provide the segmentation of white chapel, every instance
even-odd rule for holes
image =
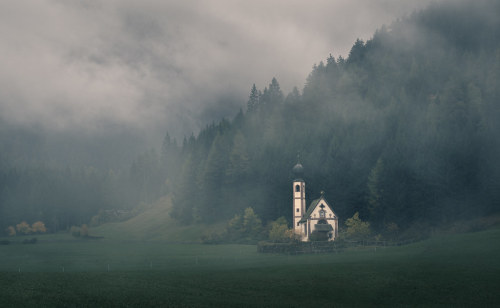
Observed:
[[[293,184],[293,222],[295,232],[300,235],[302,241],[309,241],[312,233],[317,233],[332,242],[337,237],[338,231],[338,218],[330,204],[326,201],[323,191],[318,199],[312,201],[306,212],[305,182],[303,179],[303,173],[304,169],[300,162],[293,167],[292,172],[294,177]]]

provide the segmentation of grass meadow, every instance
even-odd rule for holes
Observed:
[[[500,307],[500,228],[485,231],[442,236],[405,246],[395,247],[368,247],[352,249],[335,254],[302,255],[294,256],[257,253],[254,245],[220,245],[180,244],[102,239],[98,240],[75,239],[65,234],[39,236],[37,244],[13,244],[0,246],[0,307],[222,307],[399,307],[404,306],[427,307]]]

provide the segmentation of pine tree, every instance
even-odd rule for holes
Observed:
[[[173,209],[171,213],[172,217],[186,223],[190,223],[195,222],[197,218],[194,217],[194,207],[198,204],[198,195],[199,189],[196,179],[196,165],[193,159],[193,154],[190,153],[186,158],[180,172],[178,183],[173,195]]]
[[[383,192],[382,187],[382,179],[381,179],[384,167],[383,162],[381,158],[379,158],[369,174],[367,186],[368,186],[368,208],[370,212],[373,221],[377,221],[384,216],[384,210],[382,206],[382,196]]]
[[[225,177],[228,161],[229,147],[226,135],[218,133],[213,142],[208,155],[207,159],[205,163],[203,172],[200,174],[202,199],[200,212],[203,218],[211,220],[220,218],[220,213],[224,211],[221,202],[222,192],[221,187],[225,181]]]
[[[229,155],[229,163],[226,170],[226,181],[229,183],[234,183],[238,181],[243,177],[248,174],[249,170],[249,158],[247,150],[246,141],[244,136],[241,131],[237,131],[233,139],[233,143],[231,152]]]
[[[259,91],[257,89],[255,84],[253,84],[249,97],[249,99],[247,103],[247,112],[253,112],[257,109],[259,105],[260,95]]]
[[[268,102],[273,105],[281,104],[283,102],[284,98],[283,92],[281,91],[280,86],[276,78],[273,77],[271,82],[269,85],[268,96],[269,94]]]

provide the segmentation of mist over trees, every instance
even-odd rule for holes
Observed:
[[[250,207],[264,222],[291,216],[291,169],[297,161],[297,153],[305,169],[306,191],[309,202],[323,192],[343,221],[356,213],[374,229],[381,232],[391,226],[403,230],[416,223],[430,225],[494,213],[500,211],[500,123],[500,42],[498,34],[500,5],[495,1],[486,1],[436,4],[377,30],[369,41],[355,41],[347,58],[330,56],[314,66],[302,89],[295,88],[287,95],[274,77],[264,89],[249,85],[249,98],[243,109],[231,120],[224,119],[206,126],[197,136],[192,135],[179,142],[167,134],[157,150],[145,150],[125,169],[47,163],[43,160],[34,162],[25,157],[20,160],[9,150],[18,146],[6,131],[0,130],[1,149],[0,154],[0,230],[21,222],[43,221],[51,232],[87,223],[100,211],[108,209],[131,209],[142,203],[151,203],[166,193],[173,196],[172,216],[185,223],[226,221]],[[36,148],[37,138],[27,134],[23,138]]]
[[[324,189],[340,217],[349,218],[356,212],[379,230],[395,225],[405,228],[415,223],[435,224],[489,214],[499,211],[500,168],[496,158],[500,155],[498,109],[500,64],[499,20],[488,11],[500,11],[498,3],[485,1],[480,3],[437,4],[378,30],[369,41],[355,41],[347,59],[330,57],[314,66],[301,93],[296,88],[285,97],[275,77],[263,91],[252,85],[246,110],[238,114],[232,122],[225,120],[206,127],[199,135],[184,142],[179,162],[182,166],[175,191],[173,216],[185,222],[210,222],[226,219],[250,206],[267,221],[290,214],[290,171],[299,152],[306,171],[307,195],[311,201]]]

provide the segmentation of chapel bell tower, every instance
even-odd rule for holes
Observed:
[[[297,164],[293,167],[292,171],[294,179],[293,182],[293,224],[295,232],[299,234],[303,234],[303,226],[299,222],[302,218],[305,213],[306,208],[305,193],[305,183],[303,179],[303,166],[298,161]]]

